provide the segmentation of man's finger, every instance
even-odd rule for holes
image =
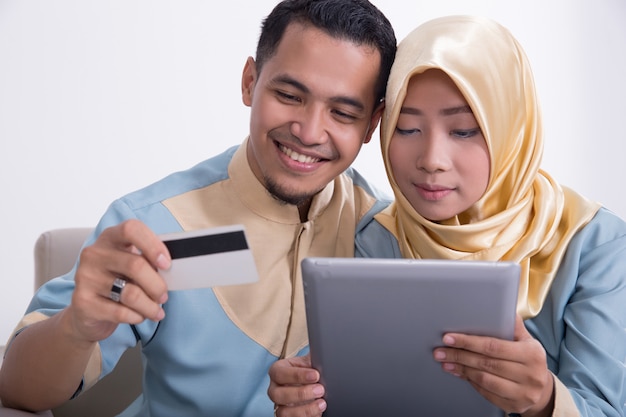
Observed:
[[[319,381],[319,372],[312,368],[311,367],[310,356],[307,355],[302,357],[296,357],[280,360],[276,362],[271,366],[269,371],[270,379],[280,385],[309,384],[315,383]]]

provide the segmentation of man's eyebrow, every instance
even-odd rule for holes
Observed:
[[[359,100],[351,97],[345,96],[337,96],[331,98],[331,101],[337,103],[344,104],[355,108],[355,110],[360,111],[366,110],[365,109],[365,105]]]
[[[302,83],[293,78],[287,75],[278,75],[277,77],[273,78],[272,83],[275,84],[287,84],[297,89],[306,94],[310,93],[310,90]]]
[[[299,81],[290,76],[286,75],[279,75],[273,79],[273,83],[278,84],[286,84],[291,86],[295,88],[305,94],[310,94],[311,92],[309,88],[305,85]],[[330,101],[335,103],[344,104],[355,108],[356,110],[361,111],[365,110],[365,105],[359,100],[355,98],[348,96],[335,96],[330,98]]]

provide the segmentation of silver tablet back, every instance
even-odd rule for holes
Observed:
[[[433,349],[441,344],[442,334],[453,331],[512,339],[520,270],[518,264],[503,262],[386,259],[345,258],[307,258],[302,261],[302,270],[312,365],[319,370],[326,389],[327,417],[410,416],[443,417],[461,415],[480,417],[501,417],[504,413],[482,397],[465,381],[444,372],[432,356]]]

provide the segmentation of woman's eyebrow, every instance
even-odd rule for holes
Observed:
[[[452,115],[453,115],[461,113],[473,113],[469,105],[465,105],[461,106],[443,109],[439,113],[445,116]]]
[[[403,107],[405,106],[401,107],[400,112],[401,113],[413,115],[423,115],[423,112],[420,110],[416,108],[410,107]]]
[[[458,114],[463,113],[469,113],[474,114],[469,105],[463,105],[455,107],[446,108],[439,111],[440,114],[446,116]],[[411,107],[401,107],[400,113],[414,115],[423,115],[424,113],[419,109]]]

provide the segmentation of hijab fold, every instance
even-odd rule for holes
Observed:
[[[513,261],[521,265],[521,276],[517,310],[527,319],[539,313],[570,241],[574,234],[590,221],[600,207],[571,190],[561,186],[547,173],[540,169],[543,147],[543,134],[540,110],[530,65],[522,48],[508,30],[492,20],[470,16],[450,16],[429,21],[411,32],[399,45],[387,88],[386,107],[381,124],[381,146],[386,170],[397,201],[375,218],[397,237],[403,257],[470,260]],[[465,212],[443,222],[431,222],[416,212],[397,186],[390,166],[388,148],[411,77],[429,69],[440,69],[450,76],[469,104],[482,131],[490,153],[490,179],[484,196]]]

